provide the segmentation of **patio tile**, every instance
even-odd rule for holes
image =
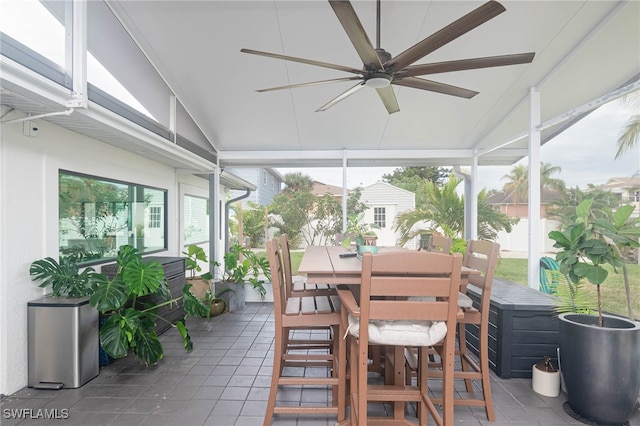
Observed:
[[[2,426],[82,425],[86,426],[103,425],[204,426],[261,426],[269,394],[273,357],[273,332],[272,303],[250,303],[243,313],[226,314],[210,320],[189,318],[187,323],[194,342],[194,351],[188,354],[182,349],[180,336],[173,328],[160,336],[165,346],[165,356],[157,366],[145,368],[132,356],[117,360],[109,366],[102,367],[99,376],[80,388],[55,391],[25,388],[1,400]],[[530,379],[514,379],[504,380],[492,374],[492,387],[497,419],[495,423],[488,422],[482,407],[455,407],[455,426],[501,426],[505,425],[532,426],[582,425],[563,411],[564,394],[557,398],[544,397],[532,392]],[[288,405],[298,405],[302,402],[325,405],[331,394],[328,389],[311,387],[302,389],[284,389],[278,393],[278,401]],[[335,415],[276,415],[272,424],[278,426],[334,426]],[[43,408],[69,411],[69,419],[48,419],[8,418],[6,410],[37,410]],[[370,412],[385,415],[390,407],[380,404],[371,406]],[[441,387],[441,381],[429,380],[430,391],[437,393]],[[636,411],[629,424],[640,425],[640,411]],[[327,374],[321,369],[310,369],[305,373],[322,376]],[[465,393],[464,385],[456,384],[457,393]],[[408,406],[407,415],[415,416],[414,406]]]

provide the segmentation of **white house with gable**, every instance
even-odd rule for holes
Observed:
[[[393,231],[393,226],[396,216],[405,211],[415,209],[415,194],[411,192],[384,182],[380,181],[362,189],[361,201],[369,207],[365,212],[363,220],[366,223],[376,223],[381,229],[374,229],[378,237],[377,245],[382,246],[396,246],[400,235]],[[417,242],[413,240],[408,242],[405,246],[410,249],[417,249]]]

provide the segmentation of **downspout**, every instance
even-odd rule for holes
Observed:
[[[232,203],[248,198],[252,191],[250,189],[246,189],[246,193],[238,197],[228,200],[225,204],[225,254],[229,249],[229,236],[228,232],[229,224],[229,207]],[[241,238],[243,236],[238,236]]]

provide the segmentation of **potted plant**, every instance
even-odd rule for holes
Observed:
[[[622,257],[622,247],[639,248],[637,239],[640,235],[640,218],[631,218],[633,206],[621,206],[614,212],[607,210],[595,211],[592,207],[593,199],[586,199],[577,206],[574,221],[563,231],[551,231],[548,236],[555,241],[554,247],[561,249],[556,256],[561,271],[573,285],[585,278],[590,283],[596,285],[598,316],[582,313],[560,313],[560,365],[569,404],[575,413],[589,421],[606,424],[623,424],[629,419],[636,405],[640,386],[640,324],[634,319],[626,266]],[[625,289],[628,303],[629,319],[602,313],[600,286],[606,281],[608,272],[602,265],[612,265],[615,272],[621,269],[624,275]]]
[[[100,329],[100,343],[107,354],[116,359],[126,356],[130,350],[144,365],[155,365],[163,356],[163,349],[155,330],[156,321],[164,321],[177,328],[182,336],[184,348],[188,353],[193,347],[184,320],[179,320],[174,324],[157,314],[158,307],[175,303],[182,299],[185,317],[192,316],[206,317],[208,308],[189,291],[190,285],[186,284],[180,296],[172,297],[168,289],[162,265],[156,261],[147,262],[134,247],[126,245],[119,248],[116,261],[118,266],[117,272],[111,280],[105,274],[98,274],[93,282],[90,303],[103,315],[108,317]]]
[[[30,266],[29,271],[33,281],[40,281],[39,287],[52,289],[50,295],[28,302],[28,367],[28,386],[33,387],[56,388],[78,388],[99,374],[98,341],[99,317],[97,311],[90,306],[88,297],[92,291],[92,286],[98,275],[94,269],[89,267],[81,271],[78,265],[81,257],[78,253],[73,253],[57,261],[51,257],[34,261]]]
[[[245,304],[245,284],[249,284],[250,287],[259,293],[262,300],[267,292],[264,286],[265,279],[270,280],[271,278],[268,260],[266,258],[257,256],[253,251],[235,243],[223,257],[223,265],[215,261],[214,264],[220,271],[219,276],[214,283],[216,294],[220,294],[226,301],[230,312],[236,311],[244,308]],[[223,290],[227,288],[234,290],[232,293]]]
[[[379,229],[380,227],[374,223],[363,223],[364,212],[360,212],[360,213],[348,216],[347,223],[346,236],[341,243],[342,247],[349,248],[353,241],[354,242],[358,252],[367,251],[377,252],[377,246],[374,250],[369,246],[376,246],[377,236],[373,229]]]
[[[196,274],[202,271],[201,263],[209,264],[209,263],[206,253],[202,247],[195,245],[189,245],[187,251],[183,251],[182,254],[186,255],[185,264],[185,268],[188,273],[187,283],[191,285],[190,291],[197,297],[202,300],[205,300],[206,293],[211,291],[211,284],[212,274],[208,272],[198,275]]]
[[[204,301],[205,305],[209,307],[207,314],[207,321],[212,317],[218,316],[226,311],[227,307],[226,299],[220,296],[228,292],[233,292],[234,290],[230,288],[226,288],[218,292],[214,295],[210,290],[205,293]]]

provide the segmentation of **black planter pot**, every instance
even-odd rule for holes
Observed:
[[[559,315],[560,353],[561,370],[569,404],[576,413],[586,419],[600,424],[615,425],[626,423],[634,410],[640,389],[640,324],[622,318],[605,315],[603,327],[597,327],[597,316],[570,313]]]

